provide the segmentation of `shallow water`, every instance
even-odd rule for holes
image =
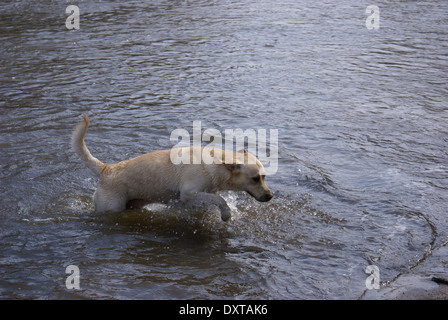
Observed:
[[[236,298],[241,299],[357,299],[366,291],[367,265],[378,265],[383,286],[423,262],[432,251],[448,241],[448,132],[447,127],[448,113],[448,3],[441,1],[377,1],[381,17],[379,30],[368,30],[365,25],[367,2],[265,1],[73,1],[80,9],[80,30],[67,30],[65,25],[67,1],[0,1],[0,138],[1,199],[0,204],[0,298],[59,299],[63,298],[144,299]],[[70,133],[85,112],[92,122],[85,141],[95,157],[110,164],[148,152],[173,147],[169,134],[178,127],[192,132],[193,121],[200,121],[204,129],[278,129],[279,170],[266,181],[276,198],[261,204],[243,193],[223,193],[234,213],[231,222],[223,223],[214,208],[186,211],[176,206],[152,206],[144,210],[105,215],[94,215],[91,197],[97,180],[70,150]],[[67,290],[65,268],[70,264],[80,267],[80,289]]]

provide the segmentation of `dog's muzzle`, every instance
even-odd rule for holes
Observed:
[[[261,199],[256,199],[261,202],[266,202],[272,199],[273,197],[273,196],[272,192],[268,193],[263,195],[265,196],[261,197]]]
[[[253,197],[258,201],[261,202],[265,202],[270,201],[273,197],[274,196],[271,192],[264,194],[260,197],[256,197],[254,194],[249,191],[245,191]]]

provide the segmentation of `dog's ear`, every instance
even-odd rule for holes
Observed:
[[[230,172],[234,173],[238,172],[241,168],[241,164],[234,164],[236,163],[228,164],[224,163],[224,165]]]
[[[237,152],[240,153],[247,154],[248,152],[244,149],[242,149]]]

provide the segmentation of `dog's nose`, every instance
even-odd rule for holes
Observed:
[[[274,195],[273,194],[271,191],[270,193],[266,194],[265,195],[265,201],[268,201],[272,199]]]

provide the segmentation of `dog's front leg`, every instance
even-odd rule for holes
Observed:
[[[181,201],[185,202],[194,201],[199,201],[202,203],[214,204],[220,209],[221,213],[221,217],[223,221],[228,221],[231,216],[231,211],[225,200],[219,195],[205,192],[196,192],[192,193],[181,193]]]

